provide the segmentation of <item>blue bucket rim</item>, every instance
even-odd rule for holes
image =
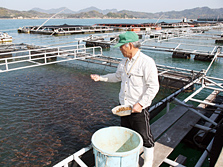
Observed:
[[[120,156],[122,157],[127,156],[135,152],[140,151],[140,149],[143,145],[143,140],[140,134],[137,132],[131,129],[119,126],[112,126],[108,127],[102,128],[98,130],[93,134],[91,139],[91,143],[94,149],[98,151],[99,152],[100,152],[105,155],[112,156],[110,157],[114,156],[115,157]],[[135,148],[129,151],[123,152],[113,153],[105,151],[103,151],[99,149],[93,144],[93,140],[96,132],[98,132],[106,129],[109,128],[116,128],[125,129],[134,133],[138,135],[136,136],[138,136],[140,141],[139,145]]]

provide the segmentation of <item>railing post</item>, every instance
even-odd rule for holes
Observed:
[[[168,113],[170,108],[170,104],[171,103],[167,102],[166,111]]]
[[[8,70],[8,64],[7,59],[5,59],[6,69],[7,72]]]
[[[45,65],[47,62],[46,53],[44,53]]]
[[[74,58],[76,59],[77,50],[74,50]]]
[[[29,60],[31,60],[31,51],[29,49]]]

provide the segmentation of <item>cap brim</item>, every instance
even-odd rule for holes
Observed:
[[[118,43],[113,47],[119,47],[125,44],[126,43]]]

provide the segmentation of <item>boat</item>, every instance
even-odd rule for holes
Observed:
[[[12,42],[12,36],[8,35],[10,34],[3,32],[5,33],[1,33],[0,31],[0,41],[1,43],[8,42]]]

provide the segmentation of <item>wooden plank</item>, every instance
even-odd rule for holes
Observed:
[[[162,145],[161,146],[163,147],[156,147],[155,145],[155,149],[154,158],[153,167],[157,167],[161,165],[164,159],[168,157],[168,156],[180,142],[192,128],[191,124],[192,125],[195,124],[200,118],[200,116],[196,115],[192,112],[188,112],[178,121],[165,133],[163,135],[156,143],[159,143],[158,146]]]
[[[219,93],[220,91],[215,90],[203,101],[206,102],[212,102],[216,97]],[[202,103],[201,105],[200,103],[198,107],[205,108],[207,107],[207,105]]]
[[[163,160],[168,156],[166,155],[170,155],[168,154],[173,151],[174,148],[172,148],[161,143],[157,142],[155,144],[154,150],[154,154],[153,167],[157,167],[161,165],[159,164],[162,164]]]
[[[157,140],[159,136],[160,136],[172,125],[183,116],[188,109],[185,107],[181,106],[177,106],[164,115],[159,119],[151,125],[151,129],[155,140]]]
[[[181,141],[192,128],[192,124],[193,126],[200,118],[200,116],[190,111],[186,112],[175,124],[157,140],[155,146],[154,158],[153,167],[157,167],[161,165],[164,159],[168,157],[168,156]],[[218,91],[213,91],[206,99],[206,101],[212,101],[216,96]],[[204,104],[200,104],[199,107],[205,108],[206,107]]]
[[[163,135],[157,142],[159,142],[166,145],[167,146],[172,147],[170,148],[175,148],[178,144],[184,137],[192,128],[192,124],[193,126],[200,118],[201,117],[197,115],[190,111],[189,111],[179,120],[165,133]]]
[[[164,115],[159,119],[151,125],[151,130],[153,134],[155,140],[156,140],[172,125],[184,115],[188,109],[185,107],[181,106],[177,106]],[[171,148],[160,143],[157,143],[156,141],[155,145],[154,154],[155,156],[159,156],[161,159],[165,159],[168,152],[165,152],[171,149]],[[142,166],[143,164],[144,154],[142,154],[139,159],[139,166]],[[160,150],[164,150],[165,151],[160,151]],[[170,150],[172,151],[174,149]]]

